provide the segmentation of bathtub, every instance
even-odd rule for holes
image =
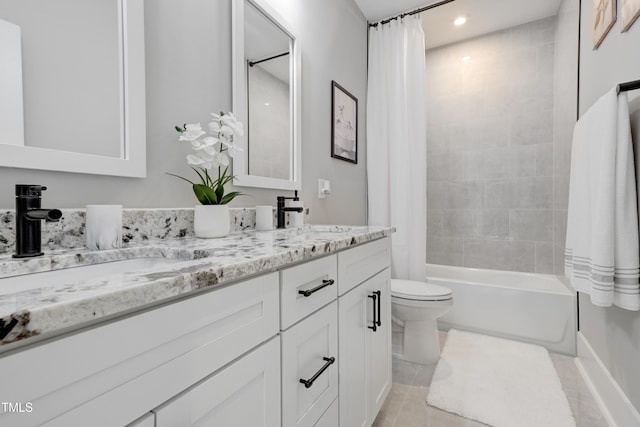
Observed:
[[[426,282],[445,286],[453,291],[453,306],[450,312],[438,319],[438,328],[445,331],[453,328],[477,332],[540,345],[551,351],[572,355],[576,355],[576,294],[561,282],[557,276],[448,266],[442,265],[426,264]]]

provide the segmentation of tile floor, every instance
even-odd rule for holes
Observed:
[[[487,425],[427,405],[426,400],[431,380],[435,367],[429,367],[410,363],[394,358],[393,363],[393,385],[390,393],[372,427],[482,427]],[[551,353],[550,354],[569,402],[578,427],[608,427],[594,399],[577,369],[572,357]],[[446,339],[446,333],[440,332],[441,347]]]

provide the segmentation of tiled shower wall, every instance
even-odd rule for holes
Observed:
[[[552,273],[554,269],[553,196],[553,154],[554,50],[555,16],[428,51],[426,57],[428,98],[427,221],[427,263],[544,273]]]
[[[563,0],[560,6],[556,20],[554,90],[554,172],[553,195],[554,249],[554,275],[564,275],[564,250],[566,237],[570,162],[572,136],[577,114],[577,108],[578,88],[577,84],[578,50],[579,0]]]

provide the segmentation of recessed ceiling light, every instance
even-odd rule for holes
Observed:
[[[265,102],[264,105],[266,106],[270,106],[270,103],[269,102]]]
[[[454,20],[454,25],[456,26],[460,26],[466,23],[467,19],[466,17],[462,16],[460,16]]]
[[[463,56],[462,58],[462,62],[464,63],[468,63],[471,59],[471,57],[467,55],[468,56]]]

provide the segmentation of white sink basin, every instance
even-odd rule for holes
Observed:
[[[164,266],[166,266],[185,261],[181,260],[158,257],[151,257],[149,258],[141,258],[122,260],[44,272],[28,274],[0,279],[0,295],[4,295],[36,289],[48,287],[59,287],[69,284],[85,280],[93,280],[116,276],[154,268]]]

